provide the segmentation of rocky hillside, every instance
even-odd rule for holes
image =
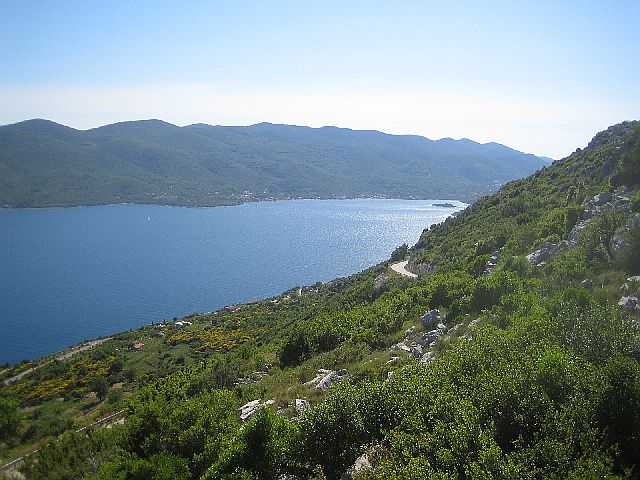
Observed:
[[[77,478],[277,479],[550,478],[640,478],[640,338],[638,296],[640,269],[640,123],[627,121],[601,133],[585,148],[527,178],[508,183],[496,194],[479,201],[457,216],[424,232],[418,244],[409,250],[410,266],[419,275],[414,280],[397,274],[388,262],[350,277],[286,292],[278,297],[125,333],[62,361],[18,366],[1,374],[8,379],[33,368],[1,389],[5,417],[15,419],[3,440],[7,459],[114,411],[123,411],[117,425],[67,434],[27,459],[19,468],[28,478],[66,478],[71,470]],[[69,423],[54,430],[52,412]]]

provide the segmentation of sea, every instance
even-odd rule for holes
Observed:
[[[467,205],[458,201],[428,200],[358,199],[354,200],[297,200],[249,203],[232,207],[194,208],[124,204],[86,207],[0,210],[0,364],[38,358],[86,340],[197,312],[213,311],[226,305],[242,303],[276,295],[297,286],[310,285],[355,273],[388,259],[394,248],[403,243],[415,244],[424,228],[442,221]],[[451,207],[433,205],[444,203],[455,205]]]

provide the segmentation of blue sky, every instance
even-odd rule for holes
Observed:
[[[319,126],[326,125],[424,135],[430,138],[450,137],[499,142],[524,151],[559,158],[586,144],[593,134],[611,124],[640,117],[640,1],[500,1],[448,2],[242,1],[214,2],[1,0],[0,43],[0,124],[41,116],[81,129],[129,119],[158,118],[180,125],[199,122],[215,124],[249,124],[263,121]]]

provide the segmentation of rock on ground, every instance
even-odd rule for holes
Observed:
[[[627,296],[628,297],[623,297],[619,300],[618,305],[620,307],[626,310],[634,312],[638,309],[638,299],[637,297]]]
[[[318,369],[315,377],[311,380],[303,384],[303,385],[308,387],[312,386],[316,386],[325,376],[332,372],[331,370],[323,369]]]
[[[257,400],[251,401],[239,408],[240,420],[244,422],[248,421],[257,411],[258,409],[269,406],[275,403],[273,399],[263,402],[258,399]]]
[[[590,289],[594,287],[595,283],[592,279],[584,279],[580,284],[581,287],[586,289]]]
[[[421,322],[424,327],[427,328],[444,322],[444,319],[442,318],[438,309],[430,310],[420,317]]]
[[[304,399],[300,399],[296,398],[294,404],[296,413],[298,414],[304,410],[310,407],[310,405],[308,401]]]
[[[420,361],[422,363],[427,365],[431,363],[435,360],[435,352],[431,351],[429,351],[423,355]]]
[[[316,390],[323,392],[327,390],[332,384],[345,378],[349,375],[346,369],[343,369],[338,372],[331,372],[323,377],[320,381],[316,386]]]
[[[407,345],[404,343],[403,342],[395,344],[390,347],[394,350],[408,352],[412,351],[411,350],[411,348]]]

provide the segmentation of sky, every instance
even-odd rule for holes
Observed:
[[[124,120],[156,118],[177,124],[247,125],[262,122],[377,130],[395,134],[417,134],[433,139],[447,137],[499,142],[525,152],[560,158],[587,144],[595,133],[623,120],[640,119],[640,1],[544,1],[303,1],[185,1],[0,0],[0,125],[35,118],[46,118],[81,130]]]

